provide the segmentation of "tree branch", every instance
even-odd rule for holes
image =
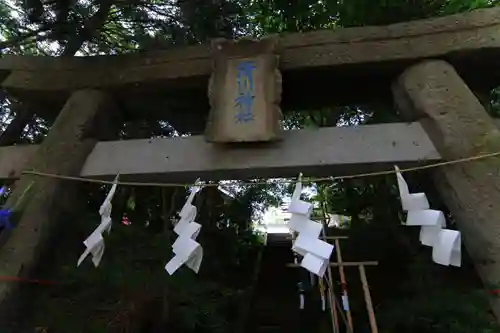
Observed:
[[[83,27],[73,38],[69,40],[65,47],[64,51],[62,52],[61,56],[65,57],[72,56],[78,51],[85,42],[91,40],[102,27],[106,21],[108,17],[112,4],[112,0],[104,0],[100,5],[99,10],[89,19],[85,22]]]
[[[45,32],[51,29],[53,25],[48,25],[50,26],[46,26],[34,31],[30,31],[24,34],[16,36],[0,43],[0,51],[6,48],[15,47],[13,46],[18,46],[18,44],[22,43],[27,39],[34,37],[38,38],[41,36],[38,36],[40,33]]]

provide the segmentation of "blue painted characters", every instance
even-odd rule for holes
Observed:
[[[235,119],[237,123],[245,123],[254,120],[253,108],[254,94],[254,71],[256,67],[255,61],[243,60],[236,66],[237,76],[237,96],[234,100],[236,109]]]

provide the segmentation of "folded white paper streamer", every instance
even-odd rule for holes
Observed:
[[[179,236],[172,245],[174,256],[165,266],[165,270],[171,275],[180,268],[184,264],[195,272],[198,273],[203,257],[203,250],[200,244],[195,241],[201,229],[201,225],[194,221],[197,213],[196,207],[192,205],[192,203],[194,196],[201,188],[199,178],[191,189],[191,192],[179,214],[180,218],[174,228],[174,232]]]
[[[407,215],[406,226],[421,226],[420,240],[423,245],[429,246],[433,246],[440,232],[446,225],[446,221],[443,212],[436,210],[427,209],[423,210],[409,211]]]
[[[191,213],[192,206],[192,202],[194,198],[194,197],[201,189],[202,184],[201,183],[199,177],[195,182],[194,186],[191,187],[189,196],[188,197],[184,205],[179,214],[181,218],[185,217]]]
[[[299,175],[299,181],[296,182],[290,205],[287,210],[292,214],[288,225],[289,229],[298,233],[298,237],[295,240],[292,246],[292,251],[301,255],[304,257],[301,262],[301,266],[310,272],[321,277],[323,276],[329,264],[329,259],[333,250],[333,245],[323,241],[318,238],[322,230],[322,224],[313,221],[309,219],[313,209],[313,204],[300,200],[301,191],[302,191],[301,175]]]
[[[193,239],[198,235],[201,225],[193,221],[188,227],[184,229],[186,233],[181,233],[172,246],[175,256],[166,264],[165,268],[170,275],[171,275],[184,264],[196,273],[198,273],[203,257],[203,250],[200,244]]]
[[[188,197],[179,214],[180,218],[176,223],[176,227],[174,230],[178,235],[180,231],[184,226],[184,225],[194,220],[197,213],[196,207],[192,203],[194,196],[198,193],[201,188],[200,180],[199,178],[195,181],[195,185],[190,189],[190,193]]]
[[[318,238],[320,234],[322,229],[322,225],[320,223],[312,221],[308,217],[301,215],[292,214],[289,222],[287,226],[290,230],[294,231],[300,234],[304,234],[308,235],[312,237]]]
[[[333,245],[306,234],[299,234],[292,246],[292,250],[304,257],[301,262],[301,266],[310,272],[322,278],[329,264],[329,259],[334,247]]]
[[[433,247],[432,257],[434,262],[439,264],[449,266],[449,265],[461,267],[461,235],[459,231],[444,229],[446,225],[446,220],[442,211],[429,209],[429,204],[425,194],[421,193],[410,194],[407,183],[402,176],[397,166],[395,166],[399,191],[403,209],[408,212],[406,222],[406,226],[421,226],[420,241],[424,245]]]
[[[425,209],[429,209],[429,204],[425,193],[410,193],[408,186],[405,180],[402,175],[399,171],[399,167],[395,166],[396,173],[398,186],[402,206],[402,210],[407,211]]]
[[[116,191],[119,174],[115,177],[115,178],[112,186],[101,206],[100,205],[99,214],[101,215],[101,219],[106,219],[110,218],[112,209],[112,200]],[[109,225],[110,229],[111,225]]]
[[[110,233],[112,221],[111,217],[112,205],[111,203],[113,198],[116,191],[119,175],[117,175],[114,180],[113,184],[105,199],[100,207],[99,212],[101,216],[101,222],[98,226],[84,242],[83,242],[86,247],[86,249],[83,253],[78,260],[77,267],[79,267],[86,257],[90,254],[92,255],[92,261],[95,267],[98,267],[103,255],[105,247],[104,240],[102,235],[105,230]]]
[[[302,267],[322,278],[324,275],[329,264],[329,259],[322,258],[310,253],[306,253],[301,263],[301,267]]]
[[[174,228],[174,232],[178,235],[180,235],[186,228],[190,223],[194,221],[195,217],[196,217],[197,211],[196,207],[190,205],[189,209],[188,209],[183,217],[182,215],[180,219],[177,223]]]
[[[305,234],[299,234],[292,246],[292,250],[300,255],[305,256],[308,252],[318,257],[329,260],[334,247],[333,245],[319,239],[310,236]]]
[[[166,271],[171,275],[184,264],[191,269],[196,273],[198,273],[202,261],[203,255],[203,250],[200,244],[190,238],[186,237],[181,239],[176,245],[173,249],[175,255],[165,266]]]
[[[86,249],[78,260],[77,264],[77,268],[89,254],[92,254],[92,261],[95,267],[97,267],[101,261],[104,250],[104,240],[101,233],[95,231],[83,242],[86,247]]]
[[[433,249],[432,255],[433,261],[439,264],[448,266],[450,265],[458,267],[462,266],[461,265],[461,236],[459,231],[453,230],[444,229],[440,231],[440,232],[435,242]]]
[[[296,214],[305,215],[303,216],[309,217],[312,212],[314,206],[310,203],[300,200],[300,196],[302,191],[302,185],[300,181],[298,181],[295,186],[295,188],[291,199],[291,203],[286,211],[292,214]]]
[[[194,221],[186,225],[186,227],[184,228],[179,236],[179,238],[184,237],[188,237],[194,240],[196,240],[196,239],[200,232],[202,226],[198,223]]]

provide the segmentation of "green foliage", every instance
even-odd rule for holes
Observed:
[[[500,118],[500,88],[496,88],[491,91],[490,103],[490,107],[489,110],[488,110],[493,117]]]
[[[177,332],[230,332],[238,324],[240,301],[250,281],[259,246],[254,235],[239,238],[226,227],[216,241],[221,247],[205,246],[203,263],[199,276],[184,267],[173,276],[169,276],[162,268],[172,255],[170,245],[163,233],[155,234],[142,224],[133,224],[129,226],[114,224],[110,236],[105,235],[106,251],[99,267],[95,269],[88,258],[79,269],[75,263],[83,248],[79,246],[82,237],[92,231],[98,222],[98,216],[94,213],[86,215],[79,223],[67,226],[61,232],[67,236],[57,247],[66,249],[55,253],[50,267],[43,278],[57,283],[51,286],[43,286],[34,292],[31,307],[35,309],[33,318],[26,321],[25,325],[44,327],[59,332],[122,332],[127,329],[131,332],[140,332],[149,321]],[[160,300],[167,299],[165,304]]]
[[[446,15],[457,13],[470,11],[483,8],[487,8],[497,6],[500,4],[499,0],[472,0],[468,1],[460,0],[448,0],[443,8],[441,14]]]
[[[318,29],[333,29],[339,27],[347,27],[373,25],[383,25],[412,20],[457,13],[498,5],[498,1],[480,0],[415,0],[411,1],[405,0],[386,0],[380,1],[362,0],[340,1],[333,0],[319,1],[310,0],[290,1],[271,1],[257,0],[250,3],[249,10],[254,13],[253,24],[259,28],[258,33],[274,33],[308,31]]]
[[[417,295],[404,299],[393,300],[378,310],[378,317],[383,333],[401,332],[416,333],[446,333],[450,332],[463,333],[488,333],[499,332],[498,328],[491,315],[486,311],[488,303],[483,290],[469,291],[461,293],[444,287],[439,290],[423,290]]]

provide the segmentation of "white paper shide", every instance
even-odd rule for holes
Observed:
[[[322,229],[322,224],[310,220],[310,216],[313,210],[313,205],[300,199],[302,189],[302,185],[300,179],[296,184],[288,210],[291,215],[288,225],[289,229],[299,233],[292,246],[292,250],[303,257],[301,262],[301,266],[317,276],[323,277],[327,267],[328,267],[333,249],[333,245],[319,239]]]
[[[165,270],[171,275],[173,274],[184,264],[195,272],[198,273],[203,257],[203,250],[200,244],[195,241],[201,229],[201,225],[194,221],[197,213],[197,209],[192,203],[194,197],[201,188],[202,187],[198,179],[192,189],[184,205],[179,214],[180,218],[174,228],[174,232],[179,236],[172,245],[174,256],[165,266]]]
[[[423,245],[433,247],[432,255],[433,261],[439,264],[449,266],[461,267],[461,236],[459,231],[445,229],[446,225],[446,219],[442,211],[430,209],[428,200],[425,193],[410,193],[408,186],[398,167],[395,166],[398,187],[403,211],[407,212],[406,226],[420,226],[420,241]]]
[[[101,222],[98,226],[84,242],[83,242],[86,247],[86,249],[79,259],[77,263],[77,268],[83,262],[86,257],[90,254],[92,255],[92,262],[96,268],[99,264],[103,255],[105,247],[103,235],[105,230],[109,234],[111,230],[111,226],[112,222],[111,218],[112,204],[112,200],[116,191],[119,175],[117,175],[110,190],[100,208],[99,213],[101,217]]]

